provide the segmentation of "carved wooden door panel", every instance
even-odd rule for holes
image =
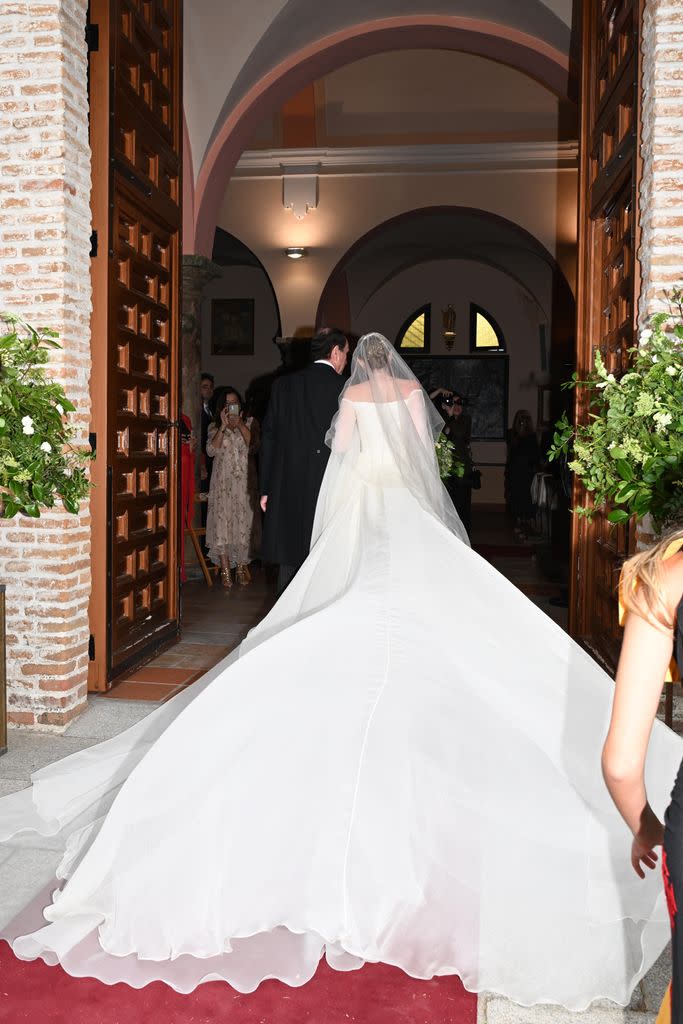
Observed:
[[[579,245],[577,370],[580,376],[591,368],[598,348],[609,370],[618,374],[626,368],[635,336],[637,280],[635,246],[637,210],[638,46],[640,7],[638,0],[599,0],[584,4]],[[616,589],[620,567],[630,548],[629,526],[612,527],[603,513],[597,513],[591,524],[575,518],[573,529],[573,560],[570,629],[610,670],[616,666],[620,643]],[[574,504],[584,504],[587,496],[577,480],[575,484]],[[589,414],[581,395],[577,396],[577,417],[583,419]]]
[[[178,516],[179,320],[181,199],[181,0],[94,0],[92,13],[100,19],[99,43],[107,60],[108,82],[101,67],[99,82],[109,97],[105,139],[101,116],[95,124],[94,164],[107,174],[107,186],[94,174],[93,222],[98,234],[93,271],[94,293],[93,372],[93,423],[99,423],[96,463],[101,474],[106,447],[106,475],[95,492],[93,520],[101,509],[107,524],[101,539],[107,553],[94,551],[94,561],[106,558],[106,579],[94,574],[94,591],[100,586],[106,600],[91,602],[91,623],[107,621],[94,638],[97,663],[90,684],[103,690],[119,675],[144,662],[178,635]],[[107,211],[96,197],[107,188]],[[107,339],[98,337],[97,324]]]

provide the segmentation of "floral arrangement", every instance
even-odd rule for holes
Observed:
[[[19,317],[9,313],[0,313],[0,319],[6,330],[0,334],[0,517],[11,518],[18,513],[39,518],[41,508],[52,508],[58,496],[68,512],[78,514],[80,501],[88,494],[90,485],[84,466],[92,455],[74,447],[75,430],[68,422],[68,413],[75,411],[60,384],[51,379],[45,369],[50,349],[59,348],[56,332],[45,328],[35,329]]]
[[[634,515],[641,517],[650,514],[657,530],[679,518],[683,510],[683,287],[668,293],[670,311],[658,313],[651,317],[649,328],[641,333],[639,347],[630,350],[633,360],[631,367],[619,378],[606,370],[600,352],[596,352],[594,369],[584,382],[575,374],[565,387],[580,387],[587,390],[589,398],[588,422],[572,427],[565,414],[558,422],[549,456],[551,461],[565,452],[569,458],[568,467],[578,475],[593,500],[575,512],[590,518],[596,508],[609,505],[608,521],[621,524]]]
[[[435,451],[441,479],[447,479],[453,476],[460,478],[464,477],[465,469],[465,465],[455,454],[455,449],[453,444],[442,432],[435,443]]]

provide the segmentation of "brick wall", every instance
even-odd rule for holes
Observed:
[[[84,38],[86,0],[2,0],[0,7],[0,308],[16,312],[38,325],[49,325],[60,331],[63,350],[54,356],[53,368],[76,407],[83,440],[87,441],[89,413],[90,329],[89,207],[90,159],[87,130],[86,61]],[[55,730],[62,727],[84,707],[87,669],[90,529],[86,502],[79,517],[70,516],[59,508],[35,521],[24,518],[0,523],[0,582],[7,584],[9,722]]]
[[[641,327],[650,313],[662,307],[662,291],[683,279],[683,0],[646,0],[642,40],[642,126],[641,130],[643,166],[640,194],[641,245],[639,254],[642,272],[642,285],[639,309]]]

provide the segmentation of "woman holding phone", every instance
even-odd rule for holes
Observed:
[[[207,454],[214,459],[209,495],[206,534],[206,541],[210,559],[219,566],[222,585],[227,589],[233,585],[231,568],[236,569],[236,583],[245,586],[252,580],[248,568],[254,525],[255,508],[257,497],[250,485],[250,453],[256,449],[258,442],[258,425],[252,417],[245,420],[242,414],[243,404],[238,392],[231,387],[219,389],[215,397],[215,416],[207,435]]]

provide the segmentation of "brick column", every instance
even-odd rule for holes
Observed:
[[[199,389],[201,368],[201,306],[203,289],[209,281],[222,275],[222,268],[204,256],[191,254],[182,257],[182,326],[181,349],[181,380],[183,412],[191,419],[197,438],[201,429]]]
[[[3,0],[0,13],[0,309],[16,312],[35,324],[53,327],[60,332],[63,349],[55,353],[51,366],[74,404],[82,439],[86,443],[89,415],[90,329],[90,155],[88,143],[85,42],[86,0]],[[70,516],[60,506],[36,520],[21,518],[0,522],[0,581],[7,585],[9,723],[59,730],[85,706],[89,633],[87,615],[90,586],[90,523],[86,501],[79,516]]]
[[[681,143],[683,132],[683,0],[646,0],[642,37],[641,153],[643,162],[640,192],[641,243],[639,255],[642,273],[642,284],[639,307],[639,321],[642,328],[650,314],[662,306],[662,290],[683,280],[683,149]]]

